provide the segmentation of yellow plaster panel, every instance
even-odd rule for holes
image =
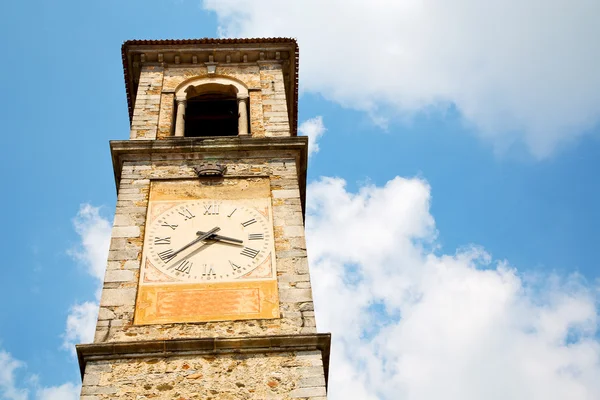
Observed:
[[[146,268],[142,271],[138,292],[134,321],[135,325],[237,320],[252,319],[270,319],[279,318],[279,305],[277,281],[274,275],[271,257],[262,265],[235,282],[194,283],[171,282],[167,279],[161,279],[160,271],[152,269],[149,261],[144,256]],[[270,201],[270,178],[257,177],[244,179],[234,178],[209,178],[189,180],[155,180],[151,182],[150,193],[150,202],[147,220],[147,224],[167,208],[182,201],[204,199],[236,200],[258,202]],[[273,221],[267,209],[268,220]]]
[[[134,325],[234,320],[247,319],[273,319],[279,317],[278,293],[276,279],[267,281],[239,282],[230,282],[209,284],[177,285],[167,285],[139,286]]]

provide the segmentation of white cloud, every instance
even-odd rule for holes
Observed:
[[[81,205],[78,214],[73,220],[73,225],[81,240],[81,244],[77,248],[67,251],[71,256],[85,265],[90,275],[97,280],[96,302],[89,301],[75,304],[71,307],[66,323],[66,329],[63,335],[63,348],[74,352],[74,345],[80,343],[88,343],[93,340],[99,307],[98,300],[100,296],[107,260],[111,237],[111,222],[100,215],[100,207],[95,207],[87,203]],[[64,388],[60,390],[68,390]]]
[[[350,1],[346,0],[281,2],[277,0],[203,0],[204,7],[217,13],[222,34],[227,36],[258,37],[286,36],[298,38],[301,48],[301,84],[304,89],[316,92],[345,106],[368,111],[378,121],[398,115],[405,116],[434,109],[445,110],[453,103],[468,124],[474,126],[478,134],[488,139],[500,150],[516,142],[524,142],[534,155],[541,158],[549,155],[560,145],[574,140],[598,123],[600,114],[600,52],[596,38],[600,36],[600,2],[593,0],[557,0],[550,3],[538,0],[459,0],[451,2],[440,0],[419,1],[403,0]]]
[[[81,387],[68,382],[60,386],[55,387],[41,388],[37,390],[36,395],[36,400],[76,400],[80,398]]]
[[[308,186],[307,233],[312,279],[320,331],[331,331],[333,336],[329,399],[343,398],[410,400],[458,399],[465,400],[526,400],[535,399],[558,400],[590,400],[600,398],[600,343],[595,335],[598,330],[597,293],[579,276],[563,277],[551,275],[525,276],[506,262],[495,261],[482,248],[471,246],[451,254],[437,254],[435,223],[429,211],[430,189],[425,180],[396,178],[382,187],[364,186],[356,193],[348,193],[342,179],[324,178]]]
[[[309,156],[319,151],[319,146],[318,142],[320,138],[326,130],[324,125],[322,116],[318,116],[313,118],[312,118],[305,121],[299,125],[298,130],[300,134],[309,137],[309,143],[308,152]]]
[[[79,304],[75,304],[71,309],[67,319],[65,332],[63,336],[63,348],[72,351],[75,355],[75,345],[81,343],[89,343],[93,341],[95,331],[95,327],[98,315],[99,305],[97,302],[86,302]]]
[[[81,239],[81,245],[74,249],[69,250],[69,254],[86,266],[91,275],[101,281],[103,280],[106,264],[111,235],[111,222],[100,215],[100,208],[86,203],[81,205],[78,213],[73,222],[74,227]]]
[[[0,349],[0,394],[2,399],[13,400],[27,400],[28,396],[28,392],[26,389],[18,388],[16,382],[15,370],[24,367],[24,363],[15,359],[8,353]]]
[[[19,380],[16,375],[17,369],[26,369],[26,364],[23,362],[14,358],[10,353],[0,349],[0,398],[4,400],[28,400],[30,391],[34,390],[36,400],[72,400],[79,399],[80,390],[80,386],[72,383],[68,382],[60,386],[44,387],[40,387],[38,383],[39,379],[36,375],[23,376]]]

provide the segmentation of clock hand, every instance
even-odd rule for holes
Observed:
[[[172,255],[171,259],[173,259],[177,254],[193,245],[198,242],[206,239],[212,235],[216,232],[220,230],[220,228],[219,227],[215,227],[209,231],[202,234],[192,241],[179,249],[176,251],[172,253]]]
[[[209,240],[224,241],[226,241],[238,244],[243,244],[243,240],[241,240],[225,236],[213,234],[206,238]],[[198,230],[197,235],[203,235],[207,233],[205,232],[199,231]]]

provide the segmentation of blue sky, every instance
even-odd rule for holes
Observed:
[[[335,334],[330,398],[344,398],[345,389],[362,399],[431,399],[438,395],[419,385],[419,377],[406,373],[401,360],[416,358],[430,377],[447,376],[430,365],[454,362],[453,351],[464,355],[459,338],[468,337],[499,368],[479,378],[488,387],[507,381],[497,398],[526,398],[525,393],[582,399],[600,397],[600,343],[598,339],[598,261],[600,185],[596,175],[600,168],[600,65],[597,20],[600,14],[598,2],[553,0],[542,11],[536,1],[490,1],[486,7],[467,0],[457,2],[452,9],[436,1],[417,7],[411,2],[376,2],[369,8],[359,2],[287,4],[269,1],[133,1],[122,2],[28,1],[3,3],[0,7],[3,62],[0,66],[5,154],[0,161],[3,172],[3,277],[0,288],[0,364],[11,373],[0,374],[0,399],[73,398],[80,380],[76,360],[65,345],[86,336],[78,330],[85,321],[72,320],[75,332],[67,333],[67,320],[81,304],[95,304],[103,244],[116,200],[108,140],[128,138],[128,119],[119,45],[127,39],[197,38],[223,35],[296,37],[301,47],[299,120],[311,134],[318,132],[318,151],[310,155],[308,224],[309,248],[317,308],[326,291],[338,293],[335,301],[317,309],[319,330]],[[508,343],[522,362],[563,354],[561,364],[581,369],[578,376],[543,392],[556,371],[540,368],[541,381],[522,386],[528,375],[513,365],[504,369],[495,346],[483,340],[486,331],[506,332],[493,343]],[[435,344],[420,352],[402,347],[424,326],[436,327],[446,346],[435,354]],[[424,300],[408,302],[396,298],[384,281],[410,286]],[[330,239],[350,228],[372,230],[371,240],[349,234],[345,254]],[[336,197],[363,225],[340,222],[328,200]],[[444,314],[434,299],[442,292],[462,303]],[[538,352],[523,355],[516,342],[532,350],[528,328],[540,333],[532,343],[550,343]],[[589,361],[564,353],[569,341],[585,347]],[[486,393],[483,388],[451,393],[450,398],[475,399]],[[463,326],[468,334],[458,336],[440,323],[450,317],[450,325]],[[452,376],[457,382],[473,373],[467,362]],[[350,270],[358,274],[360,282],[350,283],[344,277]],[[341,313],[365,315],[347,319],[335,316]],[[363,338],[367,323],[376,331]],[[488,305],[479,317],[475,304]],[[367,356],[351,354],[357,345]],[[453,386],[440,378],[440,390]],[[488,295],[502,292],[501,301]],[[469,317],[453,311],[470,310]]]

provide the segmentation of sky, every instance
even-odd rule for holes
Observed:
[[[557,399],[590,400],[600,398],[599,272],[600,204],[600,38],[600,3],[596,0],[455,0],[288,1],[268,0],[212,0],[108,1],[24,1],[0,3],[0,48],[5,60],[0,65],[0,116],[3,122],[2,193],[2,276],[0,288],[0,400],[77,400],[80,380],[73,344],[92,340],[116,197],[108,140],[128,139],[128,117],[119,46],[124,40],[217,37],[295,37],[300,45],[299,132],[310,137],[306,230],[318,329],[333,336],[329,399],[402,400]]]

